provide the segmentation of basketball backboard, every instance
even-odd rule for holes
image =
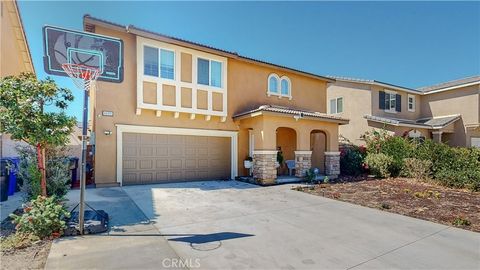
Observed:
[[[101,71],[97,80],[119,83],[123,81],[123,42],[121,39],[85,32],[73,30],[52,26],[43,26],[44,50],[44,69],[49,74],[63,76],[68,76],[66,72],[62,69],[62,64],[66,63],[79,64],[97,68]]]

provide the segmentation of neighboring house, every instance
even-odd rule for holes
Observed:
[[[20,73],[27,72],[35,73],[34,67],[32,61],[21,18],[18,7],[17,2],[12,0],[0,1],[1,12],[0,13],[1,24],[0,71],[0,78],[13,75],[19,75]],[[20,145],[28,145],[24,142],[12,140],[8,134],[0,134],[0,157],[14,157],[19,156],[15,148]],[[75,127],[70,137],[69,143],[67,145],[67,150],[69,155],[77,157],[81,157],[81,143],[78,137],[80,133],[78,127]]]
[[[364,140],[360,137],[366,132],[376,128],[384,128],[399,136],[418,137],[430,138],[454,146],[480,146],[480,76],[475,76],[417,89],[413,89],[389,84],[377,81],[338,77],[331,77],[337,81],[328,85],[328,112],[343,117],[350,119],[350,125],[340,126],[340,137],[349,142],[359,145],[364,144]]]
[[[0,2],[1,37],[0,40],[0,78],[12,75],[18,75],[23,72],[35,72],[24,31],[22,22],[16,1],[8,0]],[[11,140],[9,134],[0,134],[0,157],[11,157],[17,155],[15,149],[17,142]]]
[[[252,155],[254,162],[252,173],[255,178],[264,183],[273,183],[279,174],[286,173],[276,167],[277,150],[281,151],[286,160],[296,160],[296,176],[303,175],[311,166],[320,168],[322,173],[336,177],[339,173],[338,126],[349,122],[344,118],[327,114],[327,84],[335,81],[332,79],[253,59],[231,52],[155,33],[132,26],[124,26],[88,16],[84,16],[84,30],[122,39],[124,43],[124,79],[122,83],[97,82],[95,95],[91,99],[94,118],[91,127],[95,134],[95,177],[97,186],[138,184],[213,179],[232,179],[237,176],[248,176],[251,172],[244,167],[244,158]]]

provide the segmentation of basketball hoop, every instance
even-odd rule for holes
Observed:
[[[61,65],[63,69],[73,81],[78,88],[84,91],[83,115],[82,128],[82,165],[80,183],[80,187],[79,218],[79,231],[82,236],[84,233],[84,216],[85,212],[84,208],[85,204],[86,164],[87,156],[87,141],[88,107],[89,91],[100,74],[100,69],[93,67],[79,64],[69,63],[65,63]]]
[[[100,74],[99,69],[97,68],[79,64],[65,63],[61,66],[73,81],[77,87],[85,91],[89,91],[91,86],[93,85]]]

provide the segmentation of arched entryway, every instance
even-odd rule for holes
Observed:
[[[295,130],[291,128],[283,127],[279,127],[276,131],[276,141],[277,151],[279,151],[279,155],[281,155],[282,159],[280,166],[277,171],[279,175],[288,175],[289,172],[286,163],[287,160],[295,160],[295,155],[297,140],[297,135]]]
[[[310,134],[310,142],[312,154],[311,161],[312,165],[311,163],[312,168],[318,168],[320,169],[320,173],[324,174],[325,172],[325,154],[327,147],[327,135],[324,131],[318,130],[313,130]]]

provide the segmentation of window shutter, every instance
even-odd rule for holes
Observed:
[[[385,93],[384,91],[380,91],[379,94],[379,109],[384,110],[385,110]]]
[[[397,112],[401,112],[401,96],[400,94],[396,94],[396,110]]]

